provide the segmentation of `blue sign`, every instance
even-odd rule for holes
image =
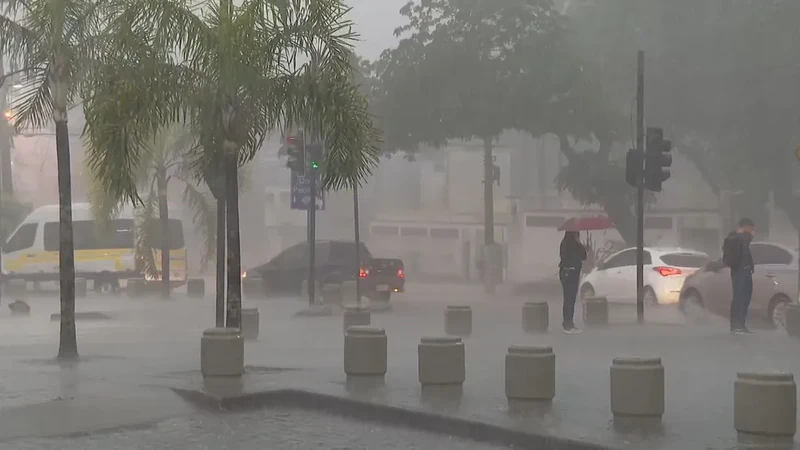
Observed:
[[[311,194],[310,196],[311,187],[310,183],[311,179],[309,175],[305,174],[301,174],[295,171],[291,171],[291,209],[296,210],[308,210],[311,202]],[[316,204],[316,210],[325,210],[325,201],[324,192],[320,186],[321,183],[319,171],[314,171],[316,178],[317,199]]]

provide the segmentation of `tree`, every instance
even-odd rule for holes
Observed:
[[[751,215],[765,223],[768,192],[774,192],[776,204],[788,213],[796,227],[800,227],[799,200],[791,196],[792,152],[800,141],[796,127],[800,114],[800,101],[785,93],[793,91],[800,70],[795,63],[796,52],[789,43],[796,42],[800,34],[792,19],[800,13],[800,3],[789,0],[757,2],[728,2],[721,0],[694,2],[687,0],[664,2],[655,1],[609,0],[576,3],[569,13],[576,25],[574,42],[583,56],[597,65],[596,75],[608,92],[618,111],[628,111],[636,49],[646,51],[648,120],[671,130],[677,150],[693,162],[715,193],[725,189],[742,192],[734,206],[739,215]]]
[[[0,15],[0,52],[22,67],[19,94],[12,103],[13,119],[17,128],[42,128],[51,123],[55,125],[59,196],[59,259],[61,326],[58,359],[74,360],[78,358],[74,317],[75,299],[75,271],[73,238],[69,135],[67,119],[68,109],[75,105],[76,98],[83,85],[86,73],[93,67],[100,42],[97,37],[103,22],[103,0],[6,0],[6,13]]]
[[[517,127],[518,122],[517,80],[524,71],[530,79],[546,77],[554,55],[548,50],[561,33],[561,18],[551,0],[509,0],[486,2],[466,0],[428,0],[420,2],[411,1],[400,10],[407,19],[407,24],[394,32],[403,38],[395,49],[385,50],[376,68],[382,84],[382,123],[386,142],[390,149],[414,150],[421,142],[441,147],[448,139],[479,139],[483,142],[484,164],[484,239],[488,251],[494,248],[493,187],[494,180],[492,151],[495,141],[504,130]],[[546,92],[536,89],[525,97],[533,102],[525,106],[530,110],[541,111],[549,99]],[[494,289],[491,271],[487,270],[485,279],[488,292]],[[487,254],[487,269],[495,265],[491,256]]]
[[[169,298],[171,290],[170,248],[172,249],[169,206],[167,195],[170,182],[174,180],[183,185],[183,199],[193,213],[194,223],[198,230],[205,238],[206,244],[203,254],[204,262],[212,254],[216,237],[215,232],[216,220],[213,207],[206,193],[199,189],[195,182],[193,174],[185,157],[193,140],[188,131],[177,126],[172,126],[159,131],[144,151],[133,170],[137,173],[137,185],[144,198],[142,203],[135,211],[135,231],[137,255],[143,263],[144,274],[161,280],[163,298]],[[108,219],[116,215],[125,203],[124,199],[112,198],[106,193],[96,179],[91,179],[90,192],[90,200],[93,216],[102,224]]]
[[[131,169],[143,151],[143,145],[159,127],[178,118],[188,124],[195,139],[197,175],[204,178],[218,199],[225,198],[228,253],[227,327],[239,327],[241,306],[241,274],[238,214],[238,167],[253,157],[270,131],[298,122],[315,131],[325,145],[324,186],[335,189],[366,176],[377,162],[377,147],[373,144],[374,134],[365,103],[352,83],[349,57],[354,36],[345,17],[347,10],[339,0],[301,0],[277,3],[266,0],[246,0],[237,8],[228,0],[198,10],[177,0],[128,1],[112,25],[113,62],[94,78],[90,96],[85,100],[89,159],[92,172],[112,195],[140,200]],[[224,165],[224,176],[213,168]]]

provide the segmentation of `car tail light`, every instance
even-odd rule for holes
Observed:
[[[400,278],[404,278],[404,272],[402,268],[398,268],[400,269],[397,269],[397,277]]]
[[[369,274],[369,269],[367,268],[360,268],[359,273],[359,278],[367,278]]]
[[[662,276],[666,277],[669,276],[680,275],[684,272],[682,270],[677,268],[660,266],[661,267],[656,267],[652,270],[654,270],[657,272]]]

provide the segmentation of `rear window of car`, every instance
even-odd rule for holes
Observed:
[[[395,269],[399,269],[403,268],[403,264],[402,260],[398,259],[374,259],[370,261],[370,265],[375,269],[380,270]]]
[[[693,268],[700,268],[705,266],[709,262],[709,258],[705,255],[689,254],[667,254],[661,256],[661,260],[666,264],[671,266]]]
[[[343,242],[330,242],[330,250],[329,257],[331,261],[339,261],[354,260],[355,256],[355,243]],[[361,261],[371,259],[371,256],[364,243],[362,242],[360,246],[361,250],[360,253]]]

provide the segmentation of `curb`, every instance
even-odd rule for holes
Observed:
[[[521,431],[477,421],[376,403],[367,402],[304,390],[292,389],[280,389],[226,397],[219,397],[201,391],[173,388],[174,392],[186,400],[208,409],[226,411],[283,408],[293,408],[324,413],[391,426],[397,426],[502,446],[535,450],[615,450],[610,447],[542,434]]]

